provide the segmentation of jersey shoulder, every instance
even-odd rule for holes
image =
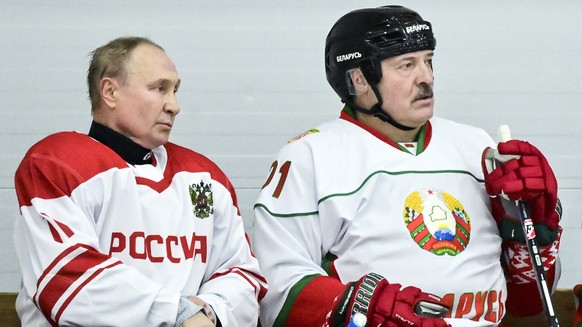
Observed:
[[[287,145],[306,142],[307,143],[315,142],[319,142],[328,138],[334,139],[340,134],[346,132],[346,122],[340,119],[330,120],[331,121],[324,122],[297,135],[288,140],[286,144]]]
[[[219,166],[206,156],[200,153],[193,150],[176,144],[171,142],[167,142],[164,146],[168,154],[168,160],[172,162],[173,164],[181,167],[185,170],[193,170],[212,171],[216,170],[220,171]]]
[[[290,144],[294,142],[316,133],[318,133],[321,131],[317,128],[310,128],[310,129],[295,136],[288,141],[287,140],[287,144]]]
[[[112,167],[126,167],[127,165],[123,159],[108,147],[85,134],[77,132],[60,132],[48,136],[39,141],[30,148],[24,157],[23,162],[30,160],[46,160],[59,163],[70,168],[71,170],[80,172],[84,171],[91,175]]]
[[[281,161],[289,160],[307,162],[314,159],[312,157],[318,153],[327,153],[332,150],[340,151],[339,145],[343,145],[354,142],[354,135],[362,132],[361,128],[343,119],[338,118],[336,119],[327,121],[305,131],[292,138],[283,145],[279,150],[276,157]]]
[[[15,174],[15,186],[20,205],[29,205],[31,200],[36,197],[45,198],[54,198],[71,194],[78,186],[108,169],[128,167],[125,161],[109,148],[85,134],[74,132],[59,132],[46,137],[35,144],[29,149],[19,165]]]
[[[489,134],[482,128],[454,121],[440,117],[434,117],[430,119],[433,135],[437,137],[442,136],[444,137],[458,139],[459,137],[465,140],[465,141],[472,140],[479,142],[489,143],[493,143],[493,140]]]
[[[167,152],[168,158],[168,165],[170,169],[174,170],[174,173],[181,171],[194,172],[206,172],[210,174],[214,180],[219,182],[229,189],[230,185],[228,178],[221,168],[213,161],[206,156],[193,150],[168,141],[164,146]]]

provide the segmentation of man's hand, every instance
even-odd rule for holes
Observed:
[[[496,150],[486,148],[483,154],[483,169],[486,191],[491,197],[492,213],[500,228],[501,235],[504,239],[522,241],[523,237],[521,230],[519,215],[514,200],[521,200],[527,204],[541,244],[546,245],[551,243],[557,238],[558,226],[561,217],[561,208],[557,195],[558,187],[556,178],[548,162],[542,153],[535,147],[527,142],[516,140],[512,140],[505,142],[500,142]]]
[[[510,200],[520,200],[525,202],[529,205],[533,222],[538,223],[543,222],[550,228],[554,230],[558,228],[559,216],[556,210],[558,199],[558,187],[556,178],[548,162],[542,153],[535,147],[527,142],[516,140],[498,143],[497,151],[499,155],[517,157],[499,164],[494,170],[488,171],[484,166],[485,184],[487,193],[493,196],[504,194]]]
[[[215,325],[204,313],[200,312],[190,318],[184,321],[181,326],[184,327],[214,327]]]
[[[213,327],[217,325],[217,318],[214,311],[211,306],[200,298],[196,296],[188,296],[188,299],[194,303],[195,304],[203,308],[201,312],[200,312],[196,315],[191,318],[193,318],[201,314],[206,318],[206,320],[210,321],[211,325],[207,325],[209,326],[213,326]],[[184,327],[189,326],[195,326],[193,325],[186,325],[186,323],[191,319],[187,319],[183,324]],[[203,322],[199,319],[200,320],[196,320],[198,324]],[[207,326],[206,324],[202,325],[199,326]]]

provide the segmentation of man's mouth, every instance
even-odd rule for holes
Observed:
[[[433,92],[432,87],[426,84],[422,84],[420,90],[418,94],[414,97],[413,102],[421,100],[432,99],[433,97]]]
[[[430,99],[434,98],[433,97],[432,91],[430,94],[416,95],[413,101],[414,102],[424,100]]]

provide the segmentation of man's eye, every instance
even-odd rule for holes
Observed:
[[[413,63],[412,62],[408,62],[403,64],[402,63],[401,68],[405,69],[409,69],[409,68],[413,67]]]

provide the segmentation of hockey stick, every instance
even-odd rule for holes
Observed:
[[[559,327],[559,323],[553,307],[551,296],[547,283],[541,255],[537,244],[535,231],[532,220],[529,213],[529,209],[523,201],[517,200],[516,199],[515,204],[519,212],[521,225],[524,232],[526,243],[531,259],[536,280],[544,308],[546,318],[550,327]],[[509,126],[505,125],[498,126],[498,138],[503,142],[510,140],[511,136]]]

